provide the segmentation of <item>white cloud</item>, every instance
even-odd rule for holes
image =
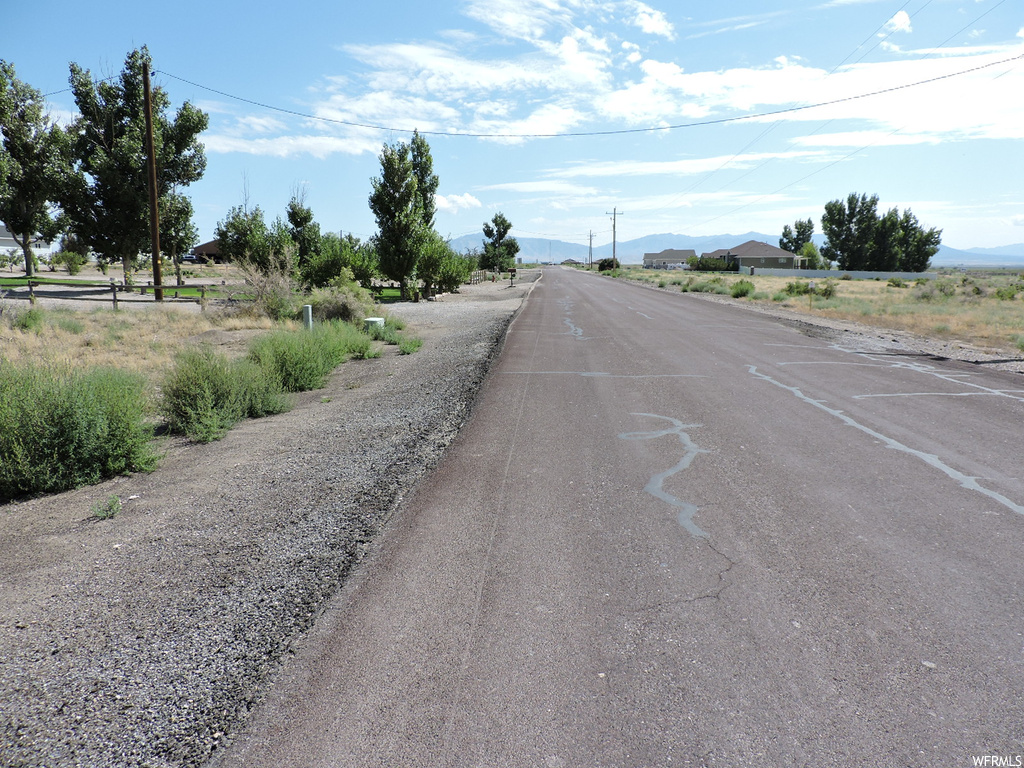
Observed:
[[[480,119],[473,122],[469,129],[471,133],[492,135],[491,140],[502,143],[515,144],[523,143],[529,136],[548,136],[567,132],[582,122],[585,116],[574,108],[555,104],[547,104],[539,107],[525,117],[514,119],[496,120]]]
[[[911,20],[906,11],[900,10],[883,26],[890,34],[896,32],[912,32]]]
[[[630,22],[647,34],[662,36],[670,40],[675,39],[674,27],[663,12],[654,9],[642,2],[634,2],[634,14]]]
[[[1024,227],[1024,214],[1020,215],[1016,215],[1011,218],[1011,225],[1016,226]]]
[[[281,136],[273,138],[250,139],[220,134],[203,134],[203,142],[207,151],[213,153],[241,153],[262,156],[284,158],[302,155],[310,155],[321,160],[335,153],[356,155],[366,152],[376,153],[380,149],[381,140],[364,137],[355,137],[347,138],[327,136]]]
[[[571,13],[556,0],[470,0],[466,11],[468,16],[492,29],[502,35],[518,39],[534,41],[543,38],[549,29],[555,26],[567,26],[571,20]]]
[[[552,178],[648,176],[678,176],[699,175],[722,169],[748,169],[759,165],[768,160],[782,159],[804,161],[818,161],[830,159],[831,155],[819,150],[795,150],[785,152],[741,154],[737,155],[690,158],[675,160],[641,161],[612,161],[581,164],[548,172]]]
[[[454,213],[464,210],[481,207],[481,202],[475,197],[468,193],[460,195],[452,195],[446,196],[435,194],[435,201],[436,209],[443,212]]]
[[[247,132],[261,134],[272,133],[276,133],[284,130],[285,125],[282,121],[270,116],[260,116],[249,115],[238,118],[238,127]]]
[[[514,182],[491,185],[480,188],[486,190],[508,191],[531,195],[544,194],[551,194],[564,195],[568,194],[579,195],[589,195],[596,194],[598,190],[588,187],[584,187],[568,182],[556,179],[543,180],[526,182]]]

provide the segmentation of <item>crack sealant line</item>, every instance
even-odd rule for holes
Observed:
[[[976,376],[976,372],[953,374],[938,370],[935,367],[917,362],[900,361],[896,362],[877,360],[878,353],[853,351],[838,345],[833,345],[834,349],[841,351],[863,356],[899,370],[906,370],[934,377],[945,382],[971,388],[978,390],[978,394],[986,394],[1024,402],[1024,398],[1015,394],[1016,390],[1000,390],[963,380],[964,378]]]
[[[976,478],[965,474],[943,462],[938,456],[926,453],[909,447],[888,436],[861,424],[840,410],[825,405],[823,401],[816,400],[803,393],[799,388],[784,384],[769,376],[758,371],[755,365],[747,365],[748,371],[752,376],[761,379],[789,392],[801,400],[837,418],[849,426],[881,441],[890,448],[912,456],[942,472],[966,489],[986,496],[1020,515],[1024,515],[1024,507],[1003,495],[981,485]]]

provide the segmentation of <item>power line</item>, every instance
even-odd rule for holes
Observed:
[[[518,134],[419,130],[419,135],[465,138],[518,139],[570,138],[623,135],[663,132],[681,129],[725,124],[771,117],[845,103],[901,91],[953,78],[1024,59],[1024,53],[1009,58],[914,82],[886,88],[862,94],[764,112],[663,126],[579,132]],[[200,84],[161,70],[159,74],[219,95],[268,110],[312,120],[345,126],[412,134],[416,129],[410,129],[330,118],[275,106],[238,96]]]

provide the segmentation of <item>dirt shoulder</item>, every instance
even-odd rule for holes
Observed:
[[[163,444],[164,457],[155,473],[120,478],[67,493],[0,506],[0,764],[7,766],[201,766],[245,717],[281,656],[311,623],[413,484],[433,466],[463,423],[510,320],[538,273],[527,273],[513,289],[502,283],[469,286],[459,295],[391,308],[425,344],[419,353],[403,357],[390,348],[380,359],[352,361],[339,368],[325,389],[300,396],[291,412],[241,424],[221,441],[203,446],[172,438]],[[124,509],[111,520],[96,520],[92,511],[113,495],[120,497]]]

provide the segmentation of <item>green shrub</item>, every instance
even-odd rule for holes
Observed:
[[[30,332],[39,333],[43,327],[45,315],[43,310],[37,307],[33,307],[17,313],[12,323],[13,328],[26,332]]]
[[[909,287],[906,281],[899,277],[889,277],[888,283],[888,287],[903,288]]]
[[[790,296],[804,296],[811,292],[810,286],[808,282],[804,281],[798,282],[788,282],[784,290],[784,292]]]
[[[837,282],[831,278],[817,284],[815,290],[816,295],[826,299],[830,299],[835,297],[837,293]]]
[[[94,504],[92,508],[93,517],[99,520],[106,520],[111,519],[121,512],[122,507],[121,498],[113,494],[108,497],[107,502]]]
[[[618,260],[610,257],[602,259],[598,263],[598,271],[601,272],[612,271],[619,268]]]
[[[732,285],[730,291],[732,298],[740,298],[749,296],[754,292],[755,288],[754,284],[750,281],[746,280],[740,280]]]
[[[151,447],[152,427],[146,420],[149,409],[143,376],[115,369],[99,368],[84,372],[63,368],[13,364],[0,360],[0,503],[28,494],[60,492],[128,472],[153,470],[157,458]]]
[[[339,320],[358,325],[373,311],[375,306],[372,294],[357,283],[353,281],[315,289],[311,293],[307,302],[311,304],[314,319],[321,322]]]
[[[997,299],[1004,300],[1013,300],[1022,289],[1019,284],[1011,284],[1006,286],[1001,286],[994,291],[994,295]]]
[[[171,371],[164,383],[162,409],[170,430],[182,434],[200,442],[208,442],[220,438],[237,422],[248,417],[258,417],[282,412],[289,409],[289,403],[282,393],[281,382],[268,370],[248,360],[232,361],[206,346],[186,350],[179,354]]]
[[[63,266],[67,274],[73,276],[79,274],[87,261],[87,257],[79,253],[72,251],[63,251],[63,250],[51,255],[50,264],[55,267]]]
[[[705,272],[738,271],[738,261],[731,264],[722,259],[718,258],[691,257],[687,259],[687,264],[692,270]]]
[[[468,282],[475,267],[475,260],[468,256],[453,253],[442,261],[437,277],[437,290],[442,293],[455,293],[464,283]]]
[[[790,294],[785,291],[777,291],[772,297],[772,301],[777,302],[783,302],[790,298]]]
[[[354,356],[363,358],[369,350],[370,339],[352,325],[338,321],[315,325],[312,330],[292,331],[278,331],[261,336],[254,340],[248,352],[248,359],[266,370],[278,379],[286,392],[298,392],[321,388],[332,371],[344,361]]]
[[[422,340],[417,338],[402,338],[398,344],[399,353],[404,355],[411,354],[419,350],[422,346]]]

